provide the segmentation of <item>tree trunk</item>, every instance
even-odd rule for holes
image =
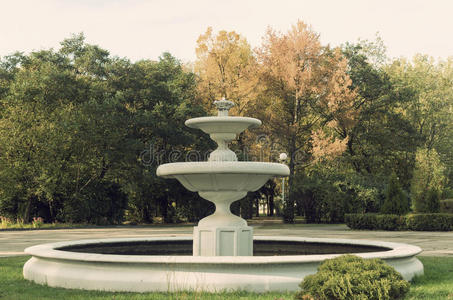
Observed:
[[[28,197],[25,208],[23,215],[23,222],[26,223],[30,223],[30,218],[31,208],[33,200],[33,197],[31,196],[29,197]]]
[[[295,202],[296,206],[296,215],[299,216],[303,216],[303,207],[301,202],[300,200]]]
[[[53,200],[48,200],[49,215],[50,221],[52,224],[55,220],[54,219],[53,204]]]
[[[255,197],[255,209],[256,207],[255,212],[255,216],[258,217],[259,217],[259,198],[257,197]]]
[[[266,216],[270,216],[270,212],[269,199],[269,195],[266,194]]]
[[[294,204],[295,202],[293,190],[293,185],[295,170],[295,160],[294,162],[296,145],[295,137],[294,135],[291,139],[289,153],[289,166],[290,172],[288,181],[287,196],[285,196],[284,209],[284,223],[294,223]]]
[[[142,219],[141,221],[145,223],[152,223],[152,216],[150,206],[148,203],[144,203],[144,205],[142,207],[142,211],[141,216],[142,214]]]
[[[164,223],[168,221],[168,201],[167,197],[161,197],[160,202],[160,212]]]
[[[273,195],[269,195],[269,216],[274,216],[274,197]]]
[[[242,218],[247,219],[251,219],[253,216],[253,198],[251,194],[248,194],[247,196],[239,201],[240,205],[240,214]]]

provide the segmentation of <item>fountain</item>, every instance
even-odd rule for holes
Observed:
[[[261,125],[261,121],[253,118],[228,116],[229,109],[233,106],[233,102],[223,99],[214,103],[218,109],[218,117],[203,117],[186,120],[186,126],[200,129],[209,135],[217,143],[218,148],[211,153],[207,162],[173,163],[161,165],[157,170],[157,175],[169,178],[176,178],[186,189],[198,193],[201,197],[214,203],[216,207],[215,213],[201,220],[194,229],[193,244],[193,256],[251,256],[253,252],[253,229],[248,226],[246,221],[230,212],[230,204],[245,197],[249,191],[255,191],[262,187],[269,179],[275,176],[289,176],[289,169],[286,165],[274,163],[254,162],[239,162],[235,153],[228,148],[228,143],[236,138],[236,135],[248,128],[256,127]]]
[[[372,241],[336,239],[319,239],[296,237],[253,237],[253,228],[247,225],[246,221],[230,212],[231,203],[245,197],[248,192],[257,190],[273,177],[290,175],[287,165],[275,163],[238,161],[235,153],[228,148],[228,143],[247,128],[253,128],[261,125],[261,121],[253,118],[229,116],[228,112],[234,103],[223,99],[215,102],[218,110],[217,116],[188,119],[185,124],[189,127],[199,129],[208,134],[217,143],[218,148],[212,152],[207,162],[182,162],[159,165],[157,175],[166,178],[175,178],[187,189],[214,203],[217,211],[200,221],[193,231],[193,238],[183,237],[162,237],[107,239],[62,242],[33,246],[24,251],[33,257],[24,265],[24,277],[37,283],[57,287],[115,291],[168,291],[189,290],[214,291],[237,289],[262,292],[271,291],[297,290],[299,284],[304,276],[315,273],[318,265],[324,260],[345,253],[352,253],[365,258],[381,258],[394,267],[409,281],[413,276],[423,273],[423,266],[415,256],[422,251],[419,247],[404,244]]]

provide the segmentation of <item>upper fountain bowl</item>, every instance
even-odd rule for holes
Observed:
[[[196,192],[230,191],[245,192],[258,190],[263,185],[272,177],[289,176],[289,169],[286,165],[277,163],[257,162],[182,162],[180,163],[171,163],[160,165],[156,172],[158,176],[178,179],[188,190]]]
[[[259,120],[254,118],[247,117],[225,116],[213,116],[209,117],[205,117],[193,118],[186,121],[185,125],[191,128],[199,129],[208,134],[219,134],[223,133],[232,134],[236,135],[244,131],[245,129],[258,127],[263,123]]]

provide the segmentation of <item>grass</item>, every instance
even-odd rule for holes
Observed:
[[[14,257],[0,258],[0,299],[5,300],[54,299],[62,300],[91,299],[120,300],[133,299],[137,300],[152,299],[173,299],[183,300],[188,299],[211,300],[229,299],[233,300],[248,299],[276,300],[293,299],[294,293],[267,293],[259,294],[240,291],[234,292],[224,292],[215,294],[198,292],[158,293],[119,293],[75,290],[70,290],[58,288],[51,288],[35,284],[23,279],[22,272],[23,264],[27,261],[29,257],[20,256],[22,257]],[[414,279],[409,294],[405,299],[427,299],[431,300],[442,299],[453,299],[453,258],[449,257],[419,257],[425,267],[425,275]]]
[[[44,223],[42,218],[38,217],[33,219],[30,223],[25,223],[22,219],[18,218],[17,220],[12,220],[6,217],[0,216],[0,230],[17,229],[45,229],[64,228],[68,228],[83,227],[88,226],[84,224],[62,223]]]
[[[453,257],[419,257],[424,266],[425,275],[414,279],[411,285],[411,289],[406,299],[416,300],[423,299],[432,300],[449,299],[453,299]]]
[[[226,299],[237,300],[244,299],[281,300],[294,298],[292,293],[270,293],[258,294],[240,291],[234,292],[225,292],[213,294],[202,292],[187,292],[165,293],[119,293],[91,291],[73,290],[58,288],[52,288],[35,284],[28,281],[23,278],[22,271],[23,264],[29,259],[29,256],[12,257],[0,258],[0,300],[27,300],[34,299],[45,300],[49,299],[62,300],[83,300],[87,299],[94,300],[127,300],[131,299],[136,300],[155,299],[190,300],[188,299],[211,300],[221,300]]]
[[[25,230],[33,229],[56,229],[75,228],[94,227],[94,225],[79,224],[65,223],[45,223],[40,225],[36,225],[32,223],[27,224],[25,223],[11,223],[9,224],[4,226],[0,226],[0,231],[3,230],[27,229]]]
[[[108,224],[104,225],[100,225],[84,223],[47,223],[37,222],[25,223],[19,220],[14,222],[0,216],[0,231],[15,230],[28,230],[51,229],[62,229],[85,228],[112,227],[122,227],[120,226],[129,227],[152,227],[161,226],[165,227],[186,226],[194,226],[194,223],[188,223],[168,224],[162,223],[140,224],[134,224],[126,223],[115,225]]]

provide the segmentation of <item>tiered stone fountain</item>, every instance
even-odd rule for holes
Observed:
[[[253,237],[253,228],[247,225],[246,221],[230,212],[230,204],[246,196],[247,192],[257,190],[271,178],[277,176],[287,176],[290,172],[286,165],[275,163],[238,161],[235,153],[228,148],[228,143],[244,130],[262,125],[260,121],[253,118],[229,116],[228,111],[234,103],[223,99],[214,103],[218,109],[218,116],[196,118],[185,121],[188,127],[200,129],[209,135],[219,146],[211,154],[207,162],[186,162],[165,164],[158,167],[156,175],[168,178],[175,178],[189,190],[216,204],[215,213],[201,220],[193,230],[193,239],[184,237],[163,237],[86,240],[38,245],[24,250],[33,257],[24,265],[24,277],[37,283],[58,287],[115,291],[165,291],[188,290],[216,291],[228,289],[237,289],[253,291],[296,290],[304,276],[315,273],[318,265],[324,260],[345,253],[353,253],[365,258],[382,258],[397,269],[407,280],[423,272],[423,266],[415,256],[422,250],[410,245],[384,242],[331,239],[319,239],[296,237]]]
[[[211,153],[207,162],[193,162],[173,163],[161,165],[157,170],[157,175],[169,178],[175,178],[191,191],[196,192],[205,199],[215,203],[216,209],[215,213],[201,220],[194,229],[193,244],[193,256],[251,256],[253,252],[253,229],[247,225],[245,220],[232,214],[230,210],[231,203],[245,197],[249,191],[255,191],[262,187],[269,179],[275,176],[289,176],[289,168],[283,164],[259,162],[239,162],[235,153],[228,148],[228,143],[235,139],[237,135],[249,128],[260,126],[262,121],[253,118],[228,116],[229,109],[234,105],[231,101],[223,100],[213,102],[218,107],[218,117],[205,117],[190,119],[185,123],[188,127],[200,129],[209,135],[217,143],[218,148]]]

